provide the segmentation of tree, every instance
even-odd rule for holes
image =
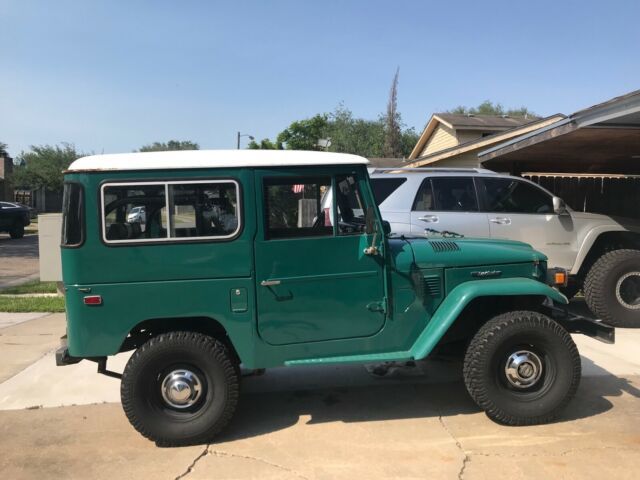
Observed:
[[[394,76],[391,87],[385,116],[384,117],[384,135],[383,156],[387,158],[399,158],[402,154],[402,136],[400,122],[400,116],[397,110],[397,92],[399,72],[399,67]]]
[[[290,126],[277,135],[277,144],[283,145],[285,149],[292,150],[318,150],[318,139],[327,138],[328,126],[328,114],[318,114],[311,118],[293,122]]]
[[[254,140],[250,141],[247,146],[248,149],[254,149],[283,150],[282,145],[265,138],[258,143]]]
[[[72,162],[85,154],[77,153],[74,144],[62,143],[61,146],[44,145],[36,146],[31,146],[31,151],[27,152],[23,152],[17,157],[18,165],[15,166],[12,177],[12,181],[15,187],[19,188],[34,189],[45,188],[52,191],[61,191],[63,187],[63,176],[62,172],[67,169]]]
[[[194,142],[186,140],[185,141],[177,140],[171,140],[165,143],[163,142],[155,142],[151,144],[142,146],[139,150],[139,152],[149,152],[166,151],[189,150],[197,150],[200,148],[198,144]]]
[[[0,156],[3,156],[8,155],[7,149],[8,145],[2,142],[0,142]]]
[[[486,100],[476,107],[459,106],[449,111],[448,113],[471,115],[489,115],[506,116],[520,118],[540,118],[537,114],[531,111],[526,107],[506,109],[499,103],[494,103],[490,100]]]

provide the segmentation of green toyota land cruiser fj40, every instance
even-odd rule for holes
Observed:
[[[566,298],[549,284],[563,272],[547,272],[545,257],[525,243],[440,236],[392,236],[380,215],[370,188],[366,159],[352,155],[287,151],[187,151],[93,156],[76,160],[65,174],[62,260],[67,310],[67,335],[57,354],[58,366],[86,359],[98,362],[98,372],[120,377],[123,409],[133,426],[146,437],[166,446],[209,442],[232,418],[239,398],[240,366],[251,369],[298,365],[417,360],[456,346],[463,346],[465,383],[472,398],[492,419],[510,425],[525,425],[550,421],[573,397],[581,374],[580,357],[569,333],[580,332],[613,343],[614,329],[600,323],[562,313]],[[122,375],[107,370],[107,356],[135,349]]]

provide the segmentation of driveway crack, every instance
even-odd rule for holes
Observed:
[[[287,472],[292,474],[303,480],[308,480],[308,478],[296,471],[292,469],[279,464],[274,463],[258,457],[254,457],[249,455],[243,455],[237,454],[216,450],[211,450],[209,453],[215,456],[222,457],[227,457],[236,458],[255,461]]]
[[[441,414],[440,416],[439,414],[438,419],[440,423],[443,428],[454,442],[457,447],[461,453],[463,457],[461,467],[458,473],[458,480],[463,480],[465,470],[468,464],[471,460],[470,456],[467,453],[463,448],[460,442],[457,438],[451,431],[446,424]]]
[[[187,468],[184,472],[176,477],[175,476],[175,480],[179,480],[184,478],[192,472],[198,462],[204,457],[209,454],[209,452],[210,444],[207,444],[205,448],[193,461]]]

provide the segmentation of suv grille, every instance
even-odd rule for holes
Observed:
[[[457,243],[453,241],[449,240],[429,240],[429,243],[435,252],[438,253],[448,252],[455,251],[459,251],[460,249]]]

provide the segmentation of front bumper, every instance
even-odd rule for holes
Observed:
[[[615,344],[615,328],[606,324],[599,320],[586,317],[569,311],[565,306],[559,307],[555,305],[550,306],[553,319],[563,326],[569,333],[580,333],[591,337],[604,343],[611,344]]]

